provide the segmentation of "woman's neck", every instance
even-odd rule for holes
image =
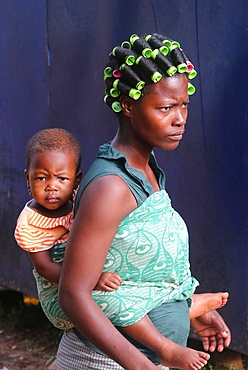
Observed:
[[[117,149],[126,156],[129,164],[136,169],[141,168],[145,169],[149,165],[149,161],[152,151],[152,147],[146,145],[142,142],[132,137],[130,138],[128,134],[127,136],[120,128],[112,141],[111,145]]]
[[[111,143],[111,145],[117,149],[126,156],[128,164],[133,168],[142,173],[145,177],[152,187],[154,192],[160,190],[156,177],[153,170],[150,166],[149,162],[152,150],[149,146],[149,148],[144,145],[140,145],[136,141],[135,145],[129,140],[121,140],[121,136],[117,134]]]

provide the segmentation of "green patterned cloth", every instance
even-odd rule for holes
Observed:
[[[124,155],[108,143],[101,146],[97,155],[97,159],[93,164],[83,180],[79,190],[75,205],[75,212],[77,211],[82,192],[93,181],[97,178],[108,175],[116,175],[122,178],[130,189],[136,199],[138,207],[122,221],[111,246],[105,263],[104,270],[118,273],[123,280],[123,284],[114,292],[93,291],[91,295],[105,313],[116,326],[127,326],[137,321],[154,308],[159,306],[164,302],[173,302],[177,300],[185,300],[192,295],[198,283],[191,275],[189,267],[188,244],[188,234],[186,226],[179,214],[172,208],[170,198],[164,189],[153,194],[151,186],[143,175],[138,171],[129,166]],[[58,328],[69,329],[72,325],[63,313],[58,304],[58,296],[57,285],[46,281],[35,273],[42,308],[51,322]],[[155,174],[161,189],[165,188],[165,177],[163,172],[157,165],[153,152],[149,162]],[[62,261],[64,246],[56,246],[56,249],[52,249],[53,257],[56,261]],[[58,255],[62,252],[62,256]]]
[[[171,302],[179,300],[185,300],[193,294],[198,283],[191,275],[189,267],[188,244],[188,234],[186,226],[180,215],[172,208],[170,198],[164,189],[159,192],[153,193],[144,203],[122,220],[111,246],[104,267],[104,271],[110,271],[118,273],[123,281],[122,285],[114,292],[92,291],[92,297],[115,326],[128,326],[138,321],[149,311],[165,302]],[[42,308],[49,319],[55,326],[61,329],[68,329],[73,326],[66,317],[58,304],[58,289],[57,284],[48,281],[34,272]],[[57,262],[62,261],[65,245],[61,244],[52,248],[51,253],[53,259]]]
[[[123,281],[122,285],[116,290],[112,292],[92,291],[92,297],[115,326],[128,326],[138,321],[149,311],[165,302],[171,302],[179,300],[185,300],[193,294],[198,283],[191,275],[189,267],[188,234],[186,225],[180,215],[172,208],[170,198],[164,189],[149,196],[146,201],[129,215],[123,219],[120,225],[110,248],[103,271],[113,271],[120,275]]]
[[[47,280],[39,275],[34,269],[33,272],[36,282],[38,292],[38,296],[40,301],[41,306],[45,314],[52,324],[59,329],[66,330],[70,329],[74,326],[69,320],[60,307],[58,303],[58,286],[57,284]],[[55,262],[60,263],[63,261],[66,243],[61,243],[56,245],[50,249],[50,253],[52,258]]]

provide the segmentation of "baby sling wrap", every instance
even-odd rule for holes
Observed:
[[[172,208],[170,199],[165,190],[153,193],[150,185],[141,173],[129,167],[124,155],[107,143],[99,148],[98,157],[86,175],[78,192],[75,207],[76,213],[82,192],[94,179],[108,175],[118,175],[126,182],[136,199],[138,206],[132,213],[123,219],[114,238],[105,263],[103,271],[110,271],[118,273],[124,282],[115,292],[92,291],[92,296],[97,303],[114,325],[119,326],[128,326],[138,321],[147,313],[164,302],[171,302],[179,300],[185,300],[192,295],[198,283],[191,275],[189,268],[188,255],[188,235],[186,225],[178,213]],[[70,329],[72,325],[63,313],[58,304],[58,296],[57,285],[52,282],[50,286],[40,277],[36,277],[39,291],[42,298],[41,305],[49,320],[56,326],[62,329]],[[163,172],[158,167],[154,156],[152,155],[149,163],[158,179],[159,186],[163,190],[165,181]],[[50,251],[53,258],[62,261],[64,245],[58,245]],[[105,161],[111,157],[112,161]]]

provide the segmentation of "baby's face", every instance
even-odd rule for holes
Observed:
[[[31,192],[33,197],[39,205],[51,211],[59,209],[61,207],[71,200],[76,181],[77,170],[74,156],[68,151],[64,152],[60,151],[51,151],[38,152],[32,157],[29,169],[26,172],[26,178],[29,184]]]

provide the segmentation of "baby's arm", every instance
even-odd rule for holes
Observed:
[[[116,290],[122,284],[122,280],[118,274],[111,272],[103,272],[100,277],[94,289],[95,290],[101,290],[110,292]]]
[[[61,264],[53,261],[50,255],[50,251],[48,250],[44,250],[46,251],[34,252],[30,252],[28,253],[31,260],[38,274],[48,280],[58,284],[62,267]]]
[[[67,238],[69,231],[63,226],[58,226],[54,228],[49,228],[47,229],[34,226],[30,224],[30,218],[33,214],[25,208],[21,213],[17,220],[17,224],[14,235],[17,242],[20,247],[25,250],[29,252],[38,252],[48,249],[52,247],[55,241],[60,239],[64,240]]]
[[[53,235],[56,240],[62,239],[66,239],[68,237],[69,231],[63,226],[56,226],[58,227],[47,229],[40,229],[44,232],[51,233],[49,234]]]
[[[63,226],[58,226],[54,228],[50,228],[46,229],[33,226],[35,225],[30,225],[30,218],[33,214],[28,209],[24,208],[17,220],[17,224],[14,235],[16,240],[18,244],[23,250],[27,251],[32,262],[38,274],[46,279],[58,284],[60,276],[61,270],[61,264],[53,261],[50,255],[50,249],[54,244],[55,241],[61,239],[65,240],[68,235],[68,230]]]
[[[38,252],[28,252],[29,256],[38,274],[44,278],[50,281],[54,282],[58,284],[60,276],[62,265],[61,263],[54,262],[51,257],[49,250]],[[118,274],[110,272],[103,272],[100,277],[98,282],[95,287],[96,290],[101,290],[110,292],[116,290],[121,285],[122,281]]]

